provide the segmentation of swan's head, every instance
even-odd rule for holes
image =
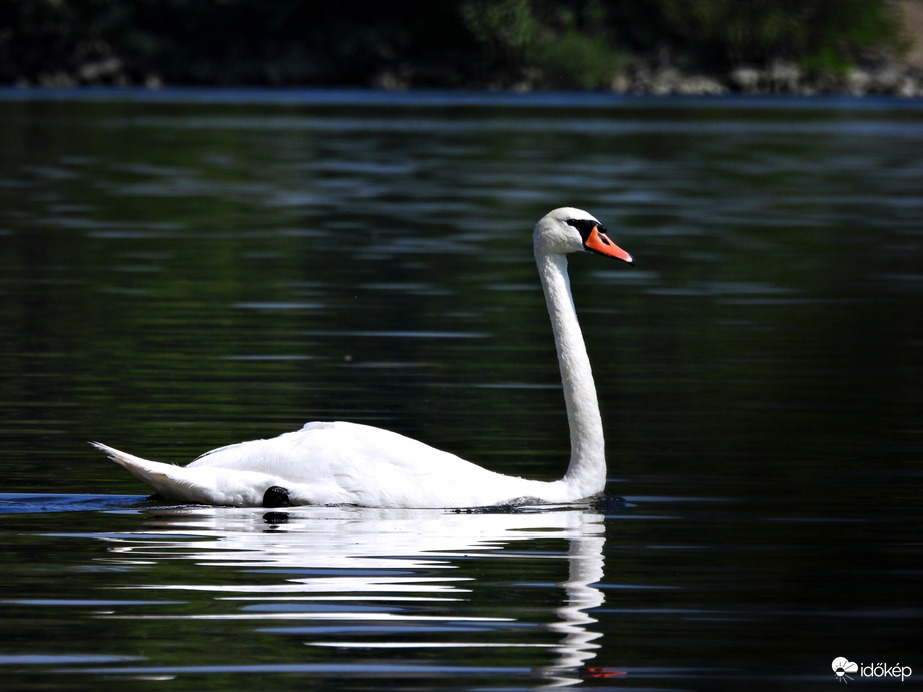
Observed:
[[[551,211],[536,223],[533,235],[533,240],[536,251],[546,254],[565,254],[582,251],[588,251],[621,260],[632,264],[634,261],[631,255],[619,247],[607,236],[607,228],[586,211],[569,207],[563,207]]]

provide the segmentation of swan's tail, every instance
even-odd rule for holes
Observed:
[[[169,464],[147,460],[118,450],[98,442],[89,443],[105,453],[114,461],[166,498],[172,499],[194,501],[198,499],[200,495],[190,485],[188,479],[182,478],[184,468]]]

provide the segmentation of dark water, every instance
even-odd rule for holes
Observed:
[[[4,480],[0,503],[5,578],[0,593],[0,672],[8,689],[443,689],[520,690],[576,685],[584,689],[831,689],[833,659],[912,668],[910,678],[851,676],[858,687],[918,689],[923,673],[921,458],[923,454],[923,107],[899,101],[629,101],[604,98],[196,92],[58,99],[7,91],[0,105],[0,465]],[[567,465],[567,432],[549,327],[531,255],[531,226],[545,211],[566,204],[589,209],[639,262],[635,270],[586,255],[571,260],[572,282],[599,388],[608,443],[611,492],[628,500],[591,509],[478,514],[307,508],[285,511],[163,507],[146,501],[144,488],[85,444],[94,438],[147,457],[181,463],[218,444],[282,433],[313,419],[347,419],[392,428],[504,472],[551,480]]]

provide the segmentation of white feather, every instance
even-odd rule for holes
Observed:
[[[606,471],[603,432],[591,369],[574,308],[567,274],[565,254],[585,249],[579,232],[569,220],[597,221],[587,212],[570,207],[554,210],[537,222],[533,236],[536,260],[550,316],[559,359],[572,444],[570,464],[563,479],[548,482],[503,475],[401,435],[383,429],[346,422],[311,422],[299,430],[270,439],[244,442],[212,450],[184,467],[142,459],[99,443],[92,443],[168,500],[239,506],[259,506],[268,487],[285,487],[293,504],[412,508],[474,507],[526,502],[569,503],[589,497],[604,490]]]

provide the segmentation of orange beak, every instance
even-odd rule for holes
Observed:
[[[583,245],[590,251],[624,261],[630,264],[634,263],[633,257],[614,243],[604,232],[600,231],[598,226],[594,226]]]

